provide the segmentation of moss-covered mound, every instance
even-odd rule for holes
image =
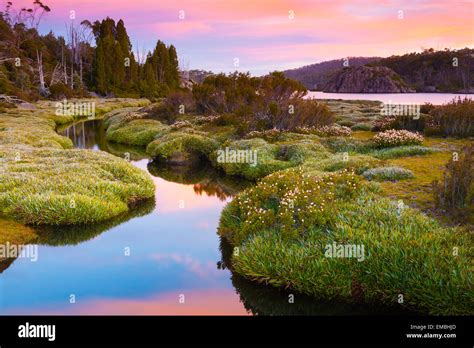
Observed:
[[[130,204],[142,199],[153,197],[154,193],[154,186],[147,174],[123,160],[105,153],[79,150],[36,149],[15,146],[17,147],[1,147],[0,152],[0,160],[4,161],[0,175],[0,211],[26,223],[59,225],[68,224],[89,223],[106,220],[127,211]]]
[[[176,164],[183,163],[188,163],[200,157],[206,157],[219,146],[215,140],[200,134],[187,133],[178,131],[178,132],[169,133],[159,137],[147,146],[147,153],[153,158],[160,161],[165,161]]]
[[[106,134],[107,140],[118,143],[136,146],[146,146],[155,139],[156,136],[161,132],[169,128],[169,127],[162,124],[158,121],[152,120],[144,120],[140,119],[138,120],[134,120],[125,124],[116,124],[108,128]]]
[[[106,220],[128,211],[130,205],[137,201],[153,197],[154,193],[154,183],[148,175],[124,160],[106,153],[87,150],[73,150],[71,140],[54,132],[58,125],[75,120],[74,116],[59,116],[54,114],[54,105],[49,102],[37,103],[35,110],[11,109],[0,116],[0,213],[29,224],[67,225],[92,223]],[[97,111],[100,115],[115,107],[143,105],[143,100],[108,101],[100,100],[92,100],[98,104]]]
[[[328,173],[319,177],[306,176],[301,170],[292,169],[269,175],[254,187],[239,194],[223,211],[218,232],[233,244],[232,266],[236,272],[250,279],[326,299],[344,299],[351,302],[368,302],[397,303],[403,298],[403,305],[412,306],[432,314],[473,314],[472,274],[470,270],[472,257],[472,234],[452,228],[443,228],[436,222],[417,211],[377,196],[368,184],[351,172]],[[351,255],[329,252],[333,246],[357,247],[358,252]]]

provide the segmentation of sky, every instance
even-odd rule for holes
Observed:
[[[211,70],[215,72],[249,71],[254,75],[262,75],[271,71],[288,69],[332,59],[360,56],[387,56],[417,51],[427,48],[436,49],[474,47],[474,0],[353,0],[123,0],[44,0],[52,11],[44,18],[40,26],[40,31],[45,33],[51,30],[58,35],[65,35],[65,23],[70,22],[70,15],[74,10],[75,22],[80,23],[83,19],[94,20],[110,17],[116,20],[123,19],[135,50],[143,51],[153,49],[158,39],[177,48],[181,68]],[[16,8],[31,4],[33,0],[11,0]],[[4,6],[6,1],[0,0]]]

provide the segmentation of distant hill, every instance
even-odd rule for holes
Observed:
[[[357,57],[349,58],[349,68],[354,68],[362,66],[375,67],[385,67],[390,69],[377,71],[378,77],[378,82],[369,77],[369,70],[348,71],[344,72],[343,59],[333,60],[284,71],[286,76],[302,82],[308,89],[332,91],[336,90],[340,92],[355,93],[362,89],[373,90],[374,86],[378,86],[374,93],[389,92],[400,87],[400,92],[405,91],[405,87],[417,92],[443,92],[474,93],[474,49],[466,48],[458,50],[451,50],[447,49],[440,51],[429,49],[420,52],[384,58],[374,57]],[[389,82],[393,77],[401,83],[393,85]],[[371,81],[371,85],[363,88],[363,82]],[[364,81],[355,81],[357,77],[364,78]],[[351,83],[347,80],[349,72]],[[396,72],[395,76],[389,71]],[[387,73],[384,77],[379,75]],[[342,80],[346,82],[342,86]]]
[[[465,48],[460,50],[448,50],[436,51],[432,49],[423,50],[423,52],[406,54],[401,56],[393,56],[374,62],[369,65],[378,66],[384,66],[390,68],[400,75],[405,82],[410,85],[418,92],[465,92],[474,93],[474,49]]]
[[[284,73],[287,77],[292,78],[301,82],[310,90],[321,90],[326,83],[329,75],[344,67],[344,59],[336,59],[315,64],[308,65],[303,67],[284,71]],[[382,59],[379,57],[348,57],[348,65],[351,67],[355,66],[355,67],[367,64]]]
[[[344,68],[330,74],[323,88],[323,92],[338,93],[406,93],[415,92],[402,80],[398,74],[391,69],[383,66],[358,66]]]

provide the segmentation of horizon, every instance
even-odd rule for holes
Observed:
[[[198,3],[187,0],[178,2],[166,0],[156,3],[151,0],[143,0],[129,4],[121,0],[105,0],[98,9],[92,0],[85,0],[78,4],[70,0],[61,1],[53,0],[43,2],[52,9],[43,18],[38,30],[44,35],[51,31],[57,36],[65,36],[65,24],[70,22],[70,11],[75,11],[75,22],[79,23],[86,19],[92,21],[99,20],[109,17],[117,21],[121,18],[125,23],[135,54],[137,49],[147,52],[153,49],[158,39],[176,47],[181,69],[195,69],[229,73],[236,70],[258,76],[272,71],[292,69],[325,61],[350,57],[385,57],[421,51],[428,48],[437,50],[450,49],[472,48],[474,41],[473,25],[474,9],[472,1],[459,0],[448,3],[444,1],[378,1],[372,0],[362,1],[288,0],[262,1],[257,4],[241,4],[236,0],[231,0],[224,3],[213,0],[205,0]],[[13,7],[17,9],[30,5],[33,1],[13,1]],[[4,9],[6,1],[1,1]]]

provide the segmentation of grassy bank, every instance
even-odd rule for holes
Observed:
[[[218,232],[237,249],[230,261],[233,270],[248,279],[327,300],[340,299],[353,303],[374,303],[407,307],[433,314],[472,314],[472,281],[471,266],[473,238],[469,225],[446,228],[445,221],[452,225],[457,222],[435,208],[432,182],[443,177],[446,163],[455,151],[470,143],[473,139],[433,138],[402,130],[375,133],[362,126],[363,122],[373,124],[379,116],[378,103],[351,101],[329,101],[329,106],[336,114],[336,122],[353,129],[336,126],[297,128],[290,131],[266,130],[240,134],[237,126],[224,115],[205,117],[194,115],[178,115],[172,124],[151,117],[143,111],[133,114],[109,114],[106,122],[110,124],[108,134],[110,140],[132,144],[142,143],[150,155],[159,161],[177,162],[204,158],[226,174],[253,180],[257,184],[238,195],[223,211]],[[327,257],[325,247],[332,244],[364,246],[365,252],[363,260],[353,258]],[[218,160],[219,150],[254,151],[258,157],[256,163],[222,162]]]
[[[58,135],[55,130],[60,125],[74,121],[77,117],[68,115],[62,116],[55,115],[55,102],[39,102],[34,109],[9,109],[1,115],[0,122],[0,209],[1,214],[14,218],[26,224],[46,224],[61,225],[93,223],[109,219],[127,211],[132,203],[154,196],[154,188],[152,181],[145,173],[123,160],[106,153],[72,149],[72,144],[69,138]],[[93,100],[96,104],[96,117],[100,118],[107,112],[115,108],[142,106],[147,102],[143,100],[117,100]]]
[[[381,302],[389,305],[399,304],[413,307],[432,314],[472,314],[472,278],[471,267],[473,238],[471,234],[460,229],[446,228],[418,211],[379,196],[377,189],[350,171],[317,176],[305,174],[302,169],[292,169],[267,176],[254,187],[243,192],[226,207],[222,214],[219,233],[235,246],[232,258],[232,266],[236,272],[252,280],[325,299],[341,299],[351,302]],[[364,246],[363,258],[337,257],[327,254],[327,246],[335,244]]]

